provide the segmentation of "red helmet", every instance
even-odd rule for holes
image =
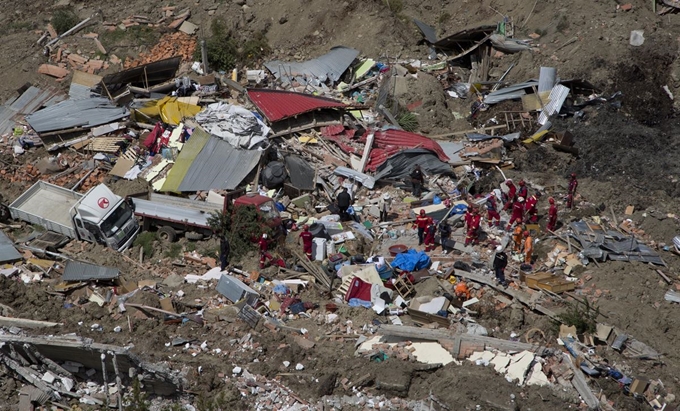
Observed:
[[[571,173],[571,177],[574,178],[576,178],[576,173]]]
[[[523,235],[526,237],[530,235],[529,231],[524,231]]]
[[[424,209],[421,209],[420,211],[420,215],[423,216],[426,214]]]
[[[524,180],[520,180],[519,183],[520,186],[524,186],[525,185],[525,181]]]
[[[304,232],[305,231],[308,231],[309,230],[309,226],[305,224],[303,227]]]
[[[550,197],[548,200],[550,204],[554,204],[555,202],[554,198]]]

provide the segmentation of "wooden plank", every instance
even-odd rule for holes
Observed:
[[[576,367],[568,353],[563,353],[564,357],[564,362],[569,366],[573,373],[572,384],[586,404],[590,410],[595,410],[599,407],[599,402],[588,385],[585,377],[580,369]]]
[[[18,318],[0,316],[0,325],[9,327],[14,326],[22,328],[35,328],[54,327],[59,325],[63,325],[63,323],[49,322]]]

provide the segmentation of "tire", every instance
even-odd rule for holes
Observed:
[[[159,240],[167,242],[174,242],[176,240],[177,234],[175,230],[171,227],[167,226],[164,226],[159,228],[156,235]]]
[[[203,239],[204,237],[205,236],[201,233],[186,231],[184,235],[187,240],[194,241],[198,241]]]

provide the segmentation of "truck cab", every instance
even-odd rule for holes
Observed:
[[[257,194],[249,193],[234,200],[234,208],[250,205],[255,207],[259,212],[265,224],[271,228],[276,229],[281,226],[282,220],[278,210],[274,202],[271,198]]]
[[[106,185],[102,184],[93,188],[84,195],[77,204],[71,208],[71,216],[78,235],[81,239],[102,244],[119,251],[123,251],[131,245],[139,230],[139,225],[129,204],[122,197],[115,195]]]

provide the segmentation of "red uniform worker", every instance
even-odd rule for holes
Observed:
[[[312,248],[313,236],[309,229],[309,225],[303,225],[303,231],[300,233],[298,242],[302,239],[303,247],[303,251],[310,261],[312,258]]]
[[[268,252],[268,245],[267,234],[263,233],[258,243],[260,251],[260,258],[259,265],[260,269],[265,269],[265,262],[274,258]]]
[[[511,179],[506,179],[505,183],[508,188],[507,198],[505,198],[505,203],[503,209],[504,210],[506,210],[510,208],[512,203],[515,201],[516,190],[516,186],[513,183]]]
[[[473,209],[471,221],[466,234],[465,245],[469,245],[471,243],[478,244],[478,234],[480,226],[481,220],[481,216],[477,209]]]
[[[428,224],[425,230],[424,242],[425,246],[425,252],[433,251],[435,247],[434,243],[434,239],[436,231],[436,226],[433,220],[428,217]]]
[[[568,189],[567,204],[567,208],[571,209],[573,205],[573,201],[576,193],[576,190],[578,186],[578,182],[576,178],[576,174],[572,172],[571,177],[571,178],[569,182]]]
[[[527,213],[526,218],[527,223],[538,223],[538,213],[537,206],[538,200],[541,194],[537,192],[537,193],[532,195],[527,199],[525,208]]]
[[[472,213],[472,208],[469,204],[464,215],[463,220],[464,218],[465,228],[466,230],[469,229],[471,222],[473,214]]]
[[[518,184],[519,184],[519,188],[517,192],[517,195],[520,197],[527,199],[528,197],[528,188],[524,180],[520,180]]]
[[[422,245],[424,242],[424,238],[425,230],[427,226],[430,218],[426,216],[425,210],[421,209],[419,214],[416,218],[415,227],[417,227],[418,232],[419,244],[417,245]]]
[[[513,204],[511,218],[505,230],[509,231],[513,224],[513,223],[518,222],[516,223],[521,224],[523,220],[524,208],[524,198],[518,197],[516,201]]]
[[[498,208],[495,196],[492,193],[487,200],[486,204],[487,212],[487,221],[490,228],[494,223],[493,222],[494,218],[496,220],[495,225],[498,226],[500,225],[500,215],[498,212]]]
[[[546,228],[550,231],[554,231],[556,229],[557,221],[557,217],[558,211],[554,198],[550,197],[548,201],[549,201],[550,207],[548,213],[548,220]]]

